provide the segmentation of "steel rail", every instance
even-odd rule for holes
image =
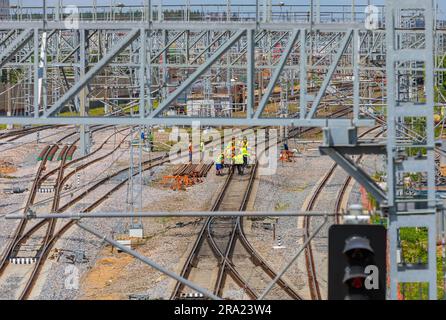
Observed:
[[[2,275],[6,267],[9,262],[9,258],[15,248],[16,242],[23,232],[25,228],[27,223],[25,219],[22,219],[19,223],[19,225],[16,229],[12,237],[12,239],[7,246],[2,255],[0,262],[0,276]],[[27,214],[31,207],[34,202],[36,195],[41,175],[45,169],[46,164],[48,156],[51,150],[55,147],[46,146],[46,152],[44,152],[44,157],[41,162],[38,169],[25,206],[24,210],[24,214]]]
[[[40,272],[46,258],[49,253],[47,249],[49,243],[52,238],[56,224],[56,219],[45,219],[33,226],[24,234],[23,233],[28,221],[27,219],[22,219],[17,229],[0,262],[0,277],[8,264],[8,260],[14,251],[20,250],[20,245],[46,224],[48,224],[41,248],[38,251],[36,264],[31,273],[28,279],[24,289],[20,295],[20,300],[28,298]],[[56,182],[55,194],[52,205],[52,212],[59,212],[60,193],[65,182],[64,175],[64,170],[68,167],[67,158],[69,149],[68,147],[63,155],[61,166],[51,172],[51,175],[58,172],[58,176]],[[41,178],[42,170],[35,176],[37,177],[33,186],[30,197],[24,211],[26,215],[34,201],[38,187],[42,182],[50,176],[49,173]],[[54,145],[52,148],[48,148],[44,158],[41,163],[41,167],[45,168],[46,163],[48,159],[48,154],[58,145]],[[76,132],[67,135],[56,142],[59,143],[75,134]],[[93,131],[94,132],[105,129],[109,126],[103,126]],[[127,136],[120,142],[119,147],[124,142]],[[117,133],[115,132],[106,140],[108,140]],[[70,164],[80,161],[79,160],[68,163]],[[84,166],[86,167],[92,164],[90,163]],[[74,145],[79,139],[72,144]],[[101,148],[106,144],[104,143]],[[116,149],[110,153],[113,153]]]
[[[339,192],[336,198],[335,209],[335,218],[336,224],[340,224],[342,222],[340,221],[342,208],[341,208],[344,198],[345,198],[348,187],[354,178],[352,176],[348,176],[343,183]],[[365,155],[361,155],[356,161],[357,165],[361,163]],[[385,131],[377,133],[374,138],[378,138],[379,136],[383,135]]]
[[[77,220],[71,220],[65,224],[58,230],[49,237],[45,243],[45,245],[41,251],[38,262],[39,262],[39,267],[33,275],[32,275],[34,279],[30,283],[30,288],[28,291],[21,295],[20,299],[27,299],[34,284],[51,250],[61,236],[67,232],[71,227],[77,223]],[[86,213],[90,212],[105,201],[109,196],[121,188],[126,184],[128,179],[126,179],[120,183],[110,190],[104,195],[99,199],[82,211]],[[166,162],[161,161],[161,162],[142,169],[145,171],[152,169],[157,166]],[[107,181],[112,178],[108,177],[103,179]],[[102,183],[97,183],[96,186],[97,188]],[[64,208],[59,208],[59,212]],[[124,169],[124,171],[128,171],[128,169]],[[57,221],[54,218],[53,221]],[[136,172],[135,176],[138,174]],[[70,206],[74,204],[73,202]]]
[[[77,171],[76,170],[69,173],[69,174],[62,178],[61,183],[61,188],[65,184],[68,179],[72,177],[75,173],[88,167],[93,164],[98,162],[106,157],[110,155],[114,152],[119,149],[119,148],[125,140],[125,137],[118,146],[112,151],[106,155],[92,160],[92,161],[83,165],[79,167]],[[59,173],[62,166],[64,170],[69,166],[75,163],[85,159],[99,151],[99,148],[101,148],[106,144],[104,143],[97,149],[91,154],[81,158],[79,158],[68,163],[62,163],[62,165],[47,174],[41,178],[39,184],[41,184],[52,175],[59,171]],[[25,241],[44,225],[49,221],[45,219],[44,221],[41,221],[28,230],[25,234],[24,233],[18,241],[16,245],[19,245]],[[53,207],[52,213],[60,212],[60,210],[54,211]],[[108,139],[109,139],[117,133],[113,133]],[[69,149],[67,149],[66,154],[68,153]],[[60,197],[60,191],[59,194]]]
[[[26,283],[24,288],[19,296],[19,300],[23,300],[28,299],[35,284],[37,280],[37,277],[42,268],[47,255],[43,250],[47,245],[53,234],[56,226],[57,220],[52,219],[54,220],[48,221],[47,229],[43,240],[41,248],[37,251],[37,260]],[[63,186],[63,179],[66,160],[67,162],[69,148],[68,147],[62,156],[62,162],[60,166],[56,182],[55,189],[55,194],[53,199],[52,208],[52,212],[57,212],[59,207],[60,199],[60,193]]]
[[[310,291],[310,295],[312,300],[321,300],[322,298],[320,287],[317,278],[317,274],[311,242],[311,240],[305,248],[305,261],[307,270],[308,280]],[[338,166],[335,162],[323,177],[321,181],[317,186],[316,189],[312,194],[309,202],[306,207],[306,211],[312,211],[320,195],[333,175]],[[303,226],[305,230],[305,239],[308,239],[310,236],[310,217],[304,217],[303,222]],[[373,131],[379,128],[379,126],[367,130],[358,137],[363,137]]]

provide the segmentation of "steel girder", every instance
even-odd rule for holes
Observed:
[[[71,99],[83,89],[95,75],[99,73],[105,66],[132,42],[138,37],[140,33],[140,29],[136,29],[131,31],[105,56],[87,73],[82,77],[78,83],[77,83],[65,93],[65,95],[50,108],[44,112],[44,117],[48,117],[54,114],[58,111]]]

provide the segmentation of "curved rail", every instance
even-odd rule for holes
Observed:
[[[260,266],[263,271],[273,280],[277,275],[273,270],[254,249],[250,244],[245,235],[242,225],[242,217],[232,218],[213,218],[209,217],[206,220],[183,267],[181,274],[184,277],[189,277],[194,264],[199,257],[199,254],[205,240],[207,239],[212,251],[219,262],[219,269],[217,278],[213,290],[216,295],[222,296],[226,279],[228,275],[244,290],[247,295],[254,299],[258,299],[258,294],[240,274],[232,261],[235,248],[236,241],[240,240],[242,245],[250,256],[255,266]],[[257,169],[257,163],[251,169],[249,179],[241,195],[238,210],[244,211],[250,196]],[[231,185],[234,173],[230,171],[218,196],[212,207],[212,211],[216,211],[220,208]],[[302,299],[284,280],[280,279],[278,285],[293,299]],[[181,299],[181,293],[184,288],[182,284],[177,282],[170,299]],[[219,235],[223,240],[217,240],[215,228],[219,230]],[[221,234],[222,228],[226,231],[223,236]],[[220,248],[224,246],[224,251]]]
[[[23,211],[26,215],[30,211],[35,199],[40,181],[41,176],[45,168],[47,162],[48,156],[51,151],[55,146],[51,147],[47,146],[44,153],[44,157],[40,164],[38,169],[26,203],[25,207]],[[19,221],[19,225],[16,229],[12,237],[12,239],[7,246],[2,255],[0,262],[0,277],[9,261],[9,258],[13,251],[16,245],[16,242],[19,238],[23,232],[25,228],[27,223],[25,219]]]
[[[309,242],[305,249],[305,261],[307,270],[309,287],[310,291],[310,295],[312,300],[321,300],[322,298],[320,287],[317,279],[317,275],[313,252],[311,242]],[[323,189],[324,189],[336,170],[338,166],[335,162],[321,180],[316,189],[312,195],[304,211],[312,211]],[[305,230],[305,239],[310,238],[310,225],[311,217],[305,216],[303,220],[303,226]],[[363,137],[373,131],[379,128],[381,126],[377,126],[367,130],[358,137]]]
[[[28,298],[37,280],[37,275],[41,270],[43,266],[46,256],[42,254],[53,234],[56,226],[57,221],[53,219],[48,222],[48,226],[43,240],[42,245],[37,254],[37,260],[29,277],[22,292],[19,297],[19,300],[23,300]],[[59,207],[60,199],[60,193],[63,187],[63,183],[62,183],[64,174],[65,164],[67,160],[69,147],[68,147],[62,156],[62,162],[60,166],[56,182],[55,189],[55,194],[53,200],[51,212],[57,212]]]

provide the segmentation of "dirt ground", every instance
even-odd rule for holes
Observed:
[[[147,295],[152,299],[169,299],[174,286],[175,281],[136,259],[124,253],[119,253],[110,246],[105,246],[92,268],[82,276],[80,292],[77,299],[107,300],[122,299],[127,300],[131,294],[142,294]],[[145,238],[133,248],[141,254],[168,269],[177,273],[181,271],[182,262],[189,253],[201,226],[201,220],[194,218],[143,218]],[[164,170],[160,171],[152,182],[146,186],[144,193],[148,195],[144,202],[143,211],[174,211],[209,210],[212,203],[224,181],[225,177],[216,177],[212,170],[202,183],[190,187],[185,191],[174,191],[162,184],[162,177],[172,173],[177,166],[168,165]]]
[[[0,160],[0,175],[6,175],[11,174],[16,172],[17,170],[16,166],[12,163],[7,161]]]

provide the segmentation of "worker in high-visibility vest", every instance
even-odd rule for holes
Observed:
[[[234,163],[238,171],[239,176],[244,174],[244,158],[242,153],[239,153],[239,154],[235,156]]]
[[[225,157],[224,153],[220,153],[217,157],[215,161],[216,165],[216,174],[217,176],[221,176],[223,175],[222,173],[224,162]]]
[[[228,165],[231,164],[232,160],[232,153],[231,144],[228,144],[225,148],[224,154],[225,154],[226,161],[224,162]]]
[[[200,145],[200,160],[203,161],[204,157],[204,153],[205,145],[203,140],[201,140]]]
[[[226,152],[227,164],[233,164],[236,153],[236,142],[234,137],[231,142],[230,142],[226,148]]]
[[[232,139],[231,146],[231,150],[232,154],[231,155],[233,159],[235,158],[236,154],[236,140],[234,136]]]
[[[241,147],[244,148],[248,148],[248,140],[246,136],[243,138],[242,145]]]
[[[152,131],[150,131],[148,136],[149,144],[150,151],[153,152],[154,150],[154,136]]]
[[[248,166],[248,162],[250,155],[248,151],[248,148],[246,147],[242,147],[241,149],[241,153],[243,156],[244,163],[244,167],[247,167]]]
[[[190,142],[189,145],[188,150],[189,148],[189,162],[192,163],[192,154],[193,156],[192,151],[193,151],[192,146],[192,142]]]

